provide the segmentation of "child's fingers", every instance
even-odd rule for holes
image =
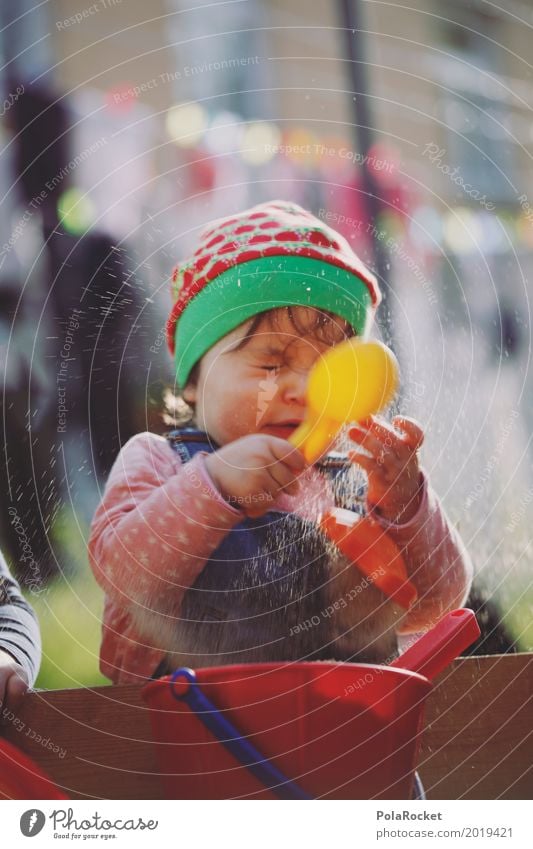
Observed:
[[[306,466],[306,461],[301,451],[297,448],[292,446],[286,440],[276,437],[270,437],[269,442],[269,446],[273,456],[277,460],[281,462],[297,473],[303,471]]]
[[[299,450],[291,446],[286,440],[276,437],[269,437],[266,448],[262,453],[264,459],[261,467],[257,468],[252,476],[254,481],[253,486],[254,490],[263,489],[275,495],[277,491],[289,491],[286,489],[296,483],[298,477],[304,469],[306,465],[305,459]]]
[[[394,442],[399,442],[401,436],[384,420],[380,421],[373,417],[370,417],[353,426],[348,433],[349,437],[355,440],[356,436],[362,432],[370,434],[382,443],[386,443],[392,446]]]
[[[354,428],[350,430],[349,435],[351,440],[377,456],[383,457],[387,454],[397,460],[401,460],[402,450],[405,444],[402,441],[400,436],[391,429],[386,428],[376,422],[370,429],[365,431]]]
[[[8,680],[6,690],[6,703],[11,711],[18,708],[28,690],[28,683],[24,671],[22,670],[13,673]]]
[[[0,673],[0,725],[5,724],[4,715],[4,709],[6,700],[5,695],[7,680],[6,682]]]
[[[280,490],[288,491],[288,487],[290,487],[298,484],[298,479],[295,475],[295,472],[287,465],[284,462],[280,461],[269,466],[267,470],[268,476]]]
[[[372,422],[372,418],[367,418],[351,425],[349,429],[347,434],[350,439],[356,440],[358,436],[363,433],[368,433]]]
[[[374,418],[365,420],[365,423],[351,428],[347,434],[352,440],[360,442],[361,426],[368,428],[366,432],[374,436],[397,454],[401,460],[401,455],[405,456],[405,447],[409,448],[410,452],[415,451],[424,443],[424,431],[415,420],[408,417],[397,416],[392,419],[394,427],[383,421],[379,421]]]
[[[299,481],[293,481],[293,482],[281,488],[284,492],[290,495],[297,495],[300,490],[300,485]]]
[[[368,473],[375,471],[376,465],[375,459],[364,454],[353,451],[349,452],[349,457],[351,461],[357,463],[362,469]]]
[[[354,428],[350,431],[349,435],[352,441],[355,442],[374,455],[383,459],[386,453],[392,454],[394,459],[398,459],[394,448],[394,444],[391,438],[387,444],[387,440],[381,439],[372,431],[362,431]]]
[[[12,711],[18,708],[29,687],[26,672],[19,666],[11,671],[5,676],[0,679],[0,716],[2,719],[6,710]]]
[[[373,480],[376,480],[378,475],[382,483],[388,485],[392,482],[396,481],[401,470],[395,465],[385,462],[383,455],[376,457],[360,453],[354,451],[349,453],[350,460],[358,465],[366,471],[369,476],[371,475]]]
[[[414,450],[418,450],[422,445],[424,441],[424,431],[418,422],[410,417],[397,416],[393,418],[394,426],[401,430],[405,434],[404,441]]]

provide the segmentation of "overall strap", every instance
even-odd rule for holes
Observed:
[[[200,451],[204,451],[211,453],[217,449],[218,445],[203,431],[189,427],[176,429],[166,434],[166,438],[171,446],[179,455],[181,462],[184,464],[190,461],[195,454]]]

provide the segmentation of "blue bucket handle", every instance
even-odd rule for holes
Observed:
[[[217,708],[207,697],[198,683],[194,670],[184,667],[175,671],[170,679],[171,692],[176,700],[185,703],[228,751],[260,781],[280,799],[291,800],[310,800],[314,798],[286,776],[242,735],[234,725],[225,718]],[[178,683],[180,684],[179,692],[175,691]]]

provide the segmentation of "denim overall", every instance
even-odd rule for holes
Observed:
[[[245,518],[232,528],[213,553],[193,585],[185,594],[178,622],[177,653],[168,658],[172,668],[187,663],[195,667],[250,662],[332,659],[329,619],[321,615],[327,603],[328,560],[333,548],[315,524],[289,513],[271,510],[259,518]],[[211,453],[219,447],[204,433],[190,427],[168,433],[169,444],[179,453],[182,463],[186,463],[199,451]]]

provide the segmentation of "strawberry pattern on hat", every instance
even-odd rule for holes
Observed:
[[[376,279],[350,247],[347,240],[312,214],[295,204],[280,200],[261,204],[239,214],[212,222],[207,230],[201,235],[201,243],[191,259],[176,267],[172,277],[174,305],[167,324],[167,340],[170,351],[174,354],[176,325],[182,313],[194,297],[208,284],[230,268],[262,257],[292,255],[314,258],[341,268],[356,275],[368,286],[374,309],[380,304],[381,296]]]

